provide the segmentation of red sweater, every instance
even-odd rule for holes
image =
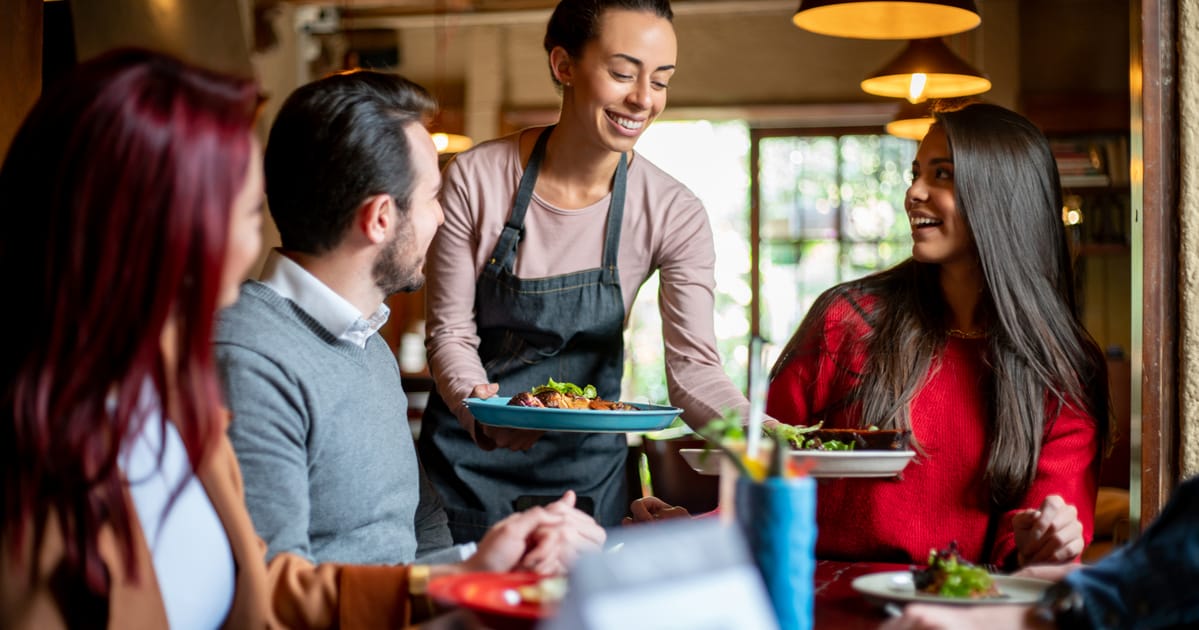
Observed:
[[[911,427],[925,454],[916,456],[897,479],[821,479],[817,496],[818,535],[816,553],[818,558],[925,563],[930,548],[942,548],[955,539],[963,556],[970,561],[1004,563],[1016,549],[1010,512],[996,515],[999,520],[995,544],[989,558],[982,558],[990,514],[990,489],[984,478],[987,457],[986,438],[987,413],[980,384],[992,377],[985,361],[986,341],[950,338],[940,355],[934,359],[926,383],[911,402]],[[860,313],[844,297],[831,306],[826,315],[818,354],[794,357],[770,384],[766,413],[789,424],[807,424],[823,418],[826,427],[859,427],[859,419],[852,408],[839,407],[827,415],[821,412],[844,399],[853,383],[836,378],[836,365],[845,362],[858,374],[865,360],[863,337],[871,329]],[[1019,507],[1038,508],[1047,495],[1056,494],[1077,508],[1087,544],[1092,538],[1100,444],[1096,422],[1087,414],[1068,407],[1061,412],[1043,441],[1035,478]],[[874,301],[867,297],[858,303],[869,311]]]

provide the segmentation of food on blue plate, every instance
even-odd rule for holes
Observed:
[[[507,404],[513,406],[544,408],[586,410],[618,411],[635,410],[633,406],[620,402],[604,400],[598,396],[595,387],[591,385],[582,388],[570,382],[557,382],[550,378],[547,384],[536,387],[529,391],[519,393],[511,397]]]
[[[961,558],[955,540],[944,550],[930,550],[927,568],[912,568],[914,586],[918,591],[929,594],[955,598],[980,598],[997,597],[1001,595],[994,583],[992,576],[983,568],[976,566]]]
[[[884,430],[875,428],[863,429],[825,429],[818,423],[810,426],[780,424],[771,428],[764,428],[765,435],[772,438],[778,437],[788,442],[793,448],[801,450],[843,451],[864,450],[884,450],[899,451],[908,450],[911,436],[911,430]]]

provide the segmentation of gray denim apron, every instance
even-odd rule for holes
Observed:
[[[475,314],[480,343],[479,354],[490,382],[499,382],[499,396],[510,396],[553,380],[595,385],[601,398],[618,400],[623,368],[623,325],[625,313],[617,265],[627,174],[627,158],[623,153],[615,174],[605,233],[602,268],[543,278],[518,278],[514,272],[517,247],[523,233],[524,221],[552,127],[541,132],[520,183],[507,224],[476,285]],[[435,390],[423,415],[419,449],[426,472],[443,499],[455,543],[479,540],[491,525],[520,508],[547,503],[571,488],[579,495],[579,505],[605,527],[616,526],[627,512],[626,437],[619,433],[546,432],[528,451],[482,450],[472,440]]]

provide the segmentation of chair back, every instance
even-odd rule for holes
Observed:
[[[704,448],[706,441],[696,436],[666,440],[642,439],[642,449],[646,456],[652,489],[655,496],[672,505],[684,507],[694,515],[710,511],[716,508],[718,503],[718,477],[701,475],[693,470],[682,457],[678,450],[686,448]]]

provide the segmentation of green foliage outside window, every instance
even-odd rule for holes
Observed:
[[[832,285],[891,266],[910,255],[910,231],[902,204],[916,143],[884,135],[798,136],[767,137],[760,140],[762,332],[775,351],[784,344],[816,297]],[[712,223],[717,255],[714,323],[718,349],[731,380],[745,390],[750,329],[750,132],[745,122],[656,122],[639,142],[637,151],[690,188],[704,203]],[[629,318],[622,399],[668,403],[655,274],[641,289]]]

